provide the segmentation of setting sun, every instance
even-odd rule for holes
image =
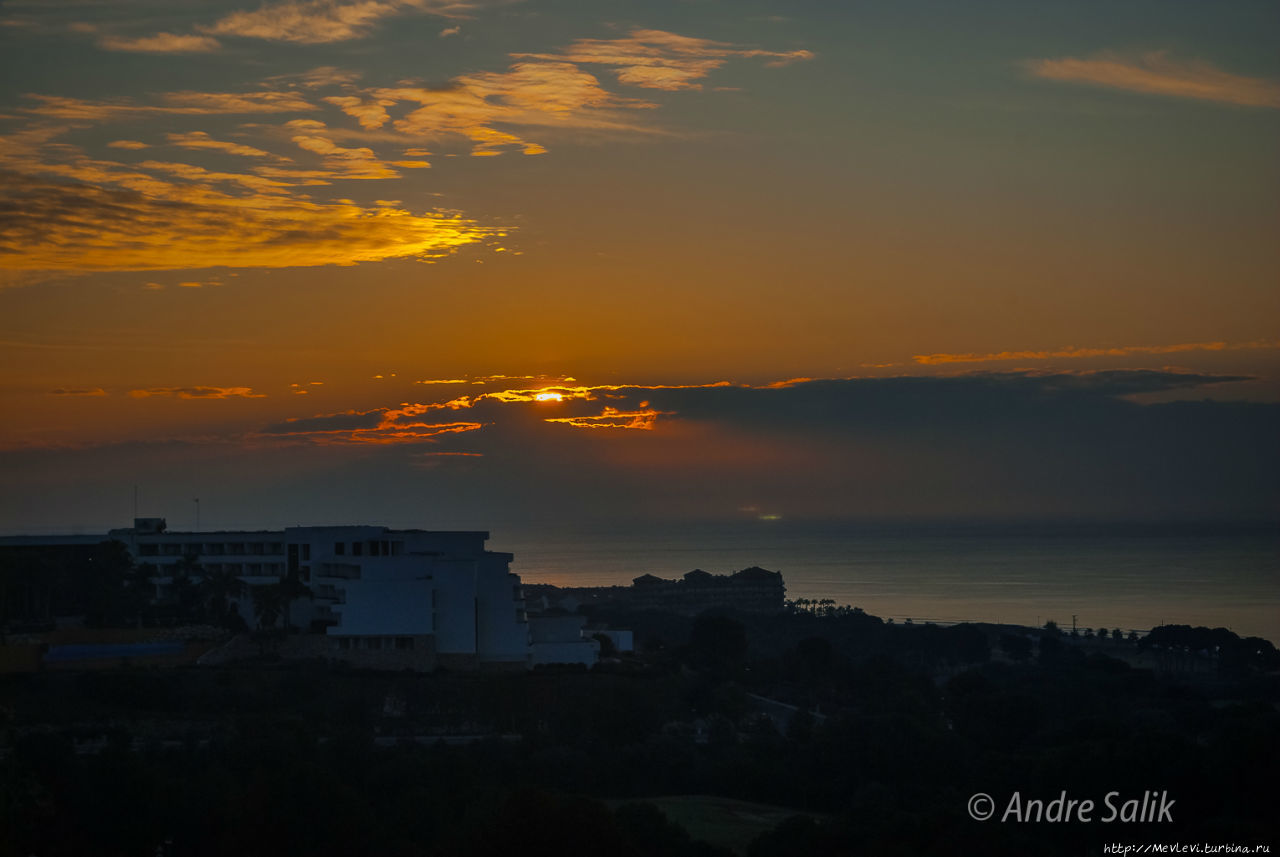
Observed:
[[[564,399],[562,394],[554,392],[541,392],[534,396],[534,400],[543,402],[550,401],[558,402]]]

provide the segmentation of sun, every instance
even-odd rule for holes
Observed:
[[[542,392],[535,395],[534,398],[537,401],[553,401],[558,402],[563,400],[563,395],[555,392]]]

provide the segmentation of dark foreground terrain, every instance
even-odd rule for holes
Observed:
[[[552,669],[518,674],[387,674],[263,658],[234,667],[121,667],[97,671],[52,670],[0,679],[0,854],[9,855],[717,855],[1093,855],[1114,844],[1280,845],[1274,837],[1280,748],[1276,653],[1269,643],[1201,629],[1160,628],[1140,642],[983,626],[892,626],[857,611],[825,609],[768,616],[603,614],[592,618],[635,630],[639,652],[612,657],[590,672]],[[1049,803],[1064,793],[1068,799],[1096,801],[1088,821],[1007,816],[1010,796]],[[1110,793],[1115,806],[1158,793],[1175,802],[1164,820],[1104,821]],[[983,822],[970,816],[974,793],[991,795],[995,816]]]

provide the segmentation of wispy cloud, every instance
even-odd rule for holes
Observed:
[[[186,399],[218,399],[241,398],[265,398],[265,394],[257,393],[249,387],[238,386],[230,387],[206,386],[191,386],[187,387],[158,387],[129,390],[129,396],[136,398],[163,397]]]
[[[661,411],[651,408],[628,410],[605,406],[600,414],[563,417],[544,418],[546,422],[567,424],[574,427],[593,429],[620,429],[653,430],[660,415],[670,415],[675,412]]]
[[[397,444],[434,443],[439,436],[476,431],[484,426],[479,422],[457,421],[434,423],[420,420],[420,410],[400,408],[396,409],[383,408],[366,411],[356,410],[291,419],[264,427],[250,436],[256,439],[333,445],[338,444]]]
[[[1132,56],[1108,52],[1088,58],[1039,59],[1028,62],[1027,66],[1035,76],[1052,80],[1081,83],[1147,94],[1196,99],[1254,107],[1280,108],[1280,82],[1230,73],[1202,60],[1172,58],[1165,50]]]
[[[129,38],[114,36],[106,36],[99,40],[98,45],[106,50],[129,52],[154,53],[205,53],[219,50],[221,46],[217,40],[208,36],[192,35],[182,35],[163,32],[152,36]]]
[[[434,258],[501,232],[447,213],[414,213],[392,204],[358,205],[349,201],[321,203],[271,187],[237,195],[199,185],[180,185],[143,174],[110,171],[91,165],[81,171],[98,179],[95,184],[54,182],[19,173],[6,174],[0,184],[0,267],[23,270],[171,270],[216,267],[284,267],[351,264],[400,257]]]
[[[380,179],[399,177],[399,173],[385,163],[368,147],[349,148],[340,146],[327,136],[327,129],[324,124],[314,120],[293,120],[286,125],[294,133],[290,140],[300,148],[322,157],[324,166],[335,178]]]
[[[295,93],[280,91],[237,93],[179,91],[160,94],[157,99],[161,103],[142,103],[130,98],[118,98],[93,101],[68,97],[37,94],[27,95],[38,104],[23,110],[44,118],[79,121],[109,121],[151,115],[222,115],[288,113],[316,110],[315,106]]]
[[[277,158],[283,160],[288,160],[281,157],[255,147],[237,143],[215,139],[205,132],[198,131],[182,133],[168,133],[166,138],[170,144],[186,149],[199,150],[213,150],[250,158]]]
[[[582,39],[557,52],[549,54],[515,54],[521,58],[568,61],[575,63],[613,66],[619,82],[633,86],[665,90],[696,89],[702,86],[697,82],[733,58],[762,58],[775,67],[814,58],[814,54],[808,50],[776,51],[758,49],[658,30],[636,29],[622,39]]]
[[[86,388],[66,388],[60,387],[49,391],[48,395],[74,397],[103,397],[109,395],[106,391],[100,387]]]
[[[454,146],[478,158],[512,152],[535,155],[548,151],[540,137],[669,135],[673,132],[640,120],[658,104],[612,92],[581,65],[609,62],[623,79],[640,75],[658,87],[652,75],[676,69],[684,76],[680,89],[732,57],[760,57],[777,64],[807,58],[807,51],[766,51],[642,29],[623,39],[578,42],[560,54],[527,55],[502,71],[473,71],[438,86],[409,80],[392,87],[360,87],[355,75],[330,67],[263,82],[261,89],[243,92],[171,91],[146,96],[91,99],[42,94],[27,94],[29,126],[0,138],[0,269],[11,271],[189,270],[211,267],[285,267],[359,263],[394,258],[438,259],[461,247],[505,235],[506,229],[484,226],[453,212],[409,210],[391,197],[368,204],[341,197],[322,202],[304,191],[308,187],[354,180],[393,180],[405,170],[431,167],[427,154]],[[92,122],[164,123],[163,143],[148,138],[115,140],[107,148],[129,152],[168,146],[240,157],[251,163],[244,169],[216,169],[172,159],[150,158],[134,163],[94,155],[59,138]],[[268,5],[234,20],[248,22],[318,21],[356,28],[401,9],[458,17],[469,4],[400,1],[350,3],[307,1]],[[234,142],[201,131],[173,128],[180,118],[237,115],[273,118],[241,125]],[[319,117],[335,108],[354,122],[328,124]],[[405,156],[385,158],[376,150],[384,145]],[[272,150],[288,144],[297,148],[286,155]]]
[[[1020,360],[1075,359],[1105,357],[1120,357],[1137,354],[1167,354],[1203,351],[1223,351],[1280,349],[1280,342],[1257,341],[1245,343],[1207,342],[1144,346],[1096,347],[1092,348],[1071,346],[1055,350],[1028,350],[975,353],[939,353],[913,356],[914,363],[925,365],[992,362]]]
[[[442,0],[285,0],[285,2],[267,3],[254,11],[237,11],[200,30],[211,34],[310,44],[332,43],[366,37],[383,18],[414,11],[446,17],[464,16],[480,4]]]

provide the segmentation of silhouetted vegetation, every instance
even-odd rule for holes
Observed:
[[[1153,634],[1145,648],[1225,661],[1216,671],[1157,674],[1104,654],[1103,645],[1140,652],[1124,641],[1079,641],[1047,631],[1037,638],[1005,628],[889,625],[863,613],[798,611],[774,616],[707,614],[693,619],[653,615],[635,625],[638,638],[663,642],[590,672],[549,670],[516,674],[396,674],[361,672],[317,663],[212,669],[55,671],[3,679],[0,782],[0,854],[310,854],[466,855],[513,854],[724,855],[724,848],[696,839],[646,800],[666,795],[714,795],[784,808],[794,816],[755,838],[746,851],[755,857],[801,854],[1100,854],[1104,841],[1155,839],[1151,826],[1082,824],[1046,826],[973,822],[965,810],[969,794],[1101,797],[1164,789],[1178,801],[1173,821],[1156,831],[1161,841],[1267,842],[1275,799],[1280,727],[1275,676],[1265,671],[1275,650],[1212,630],[1171,628]]]

